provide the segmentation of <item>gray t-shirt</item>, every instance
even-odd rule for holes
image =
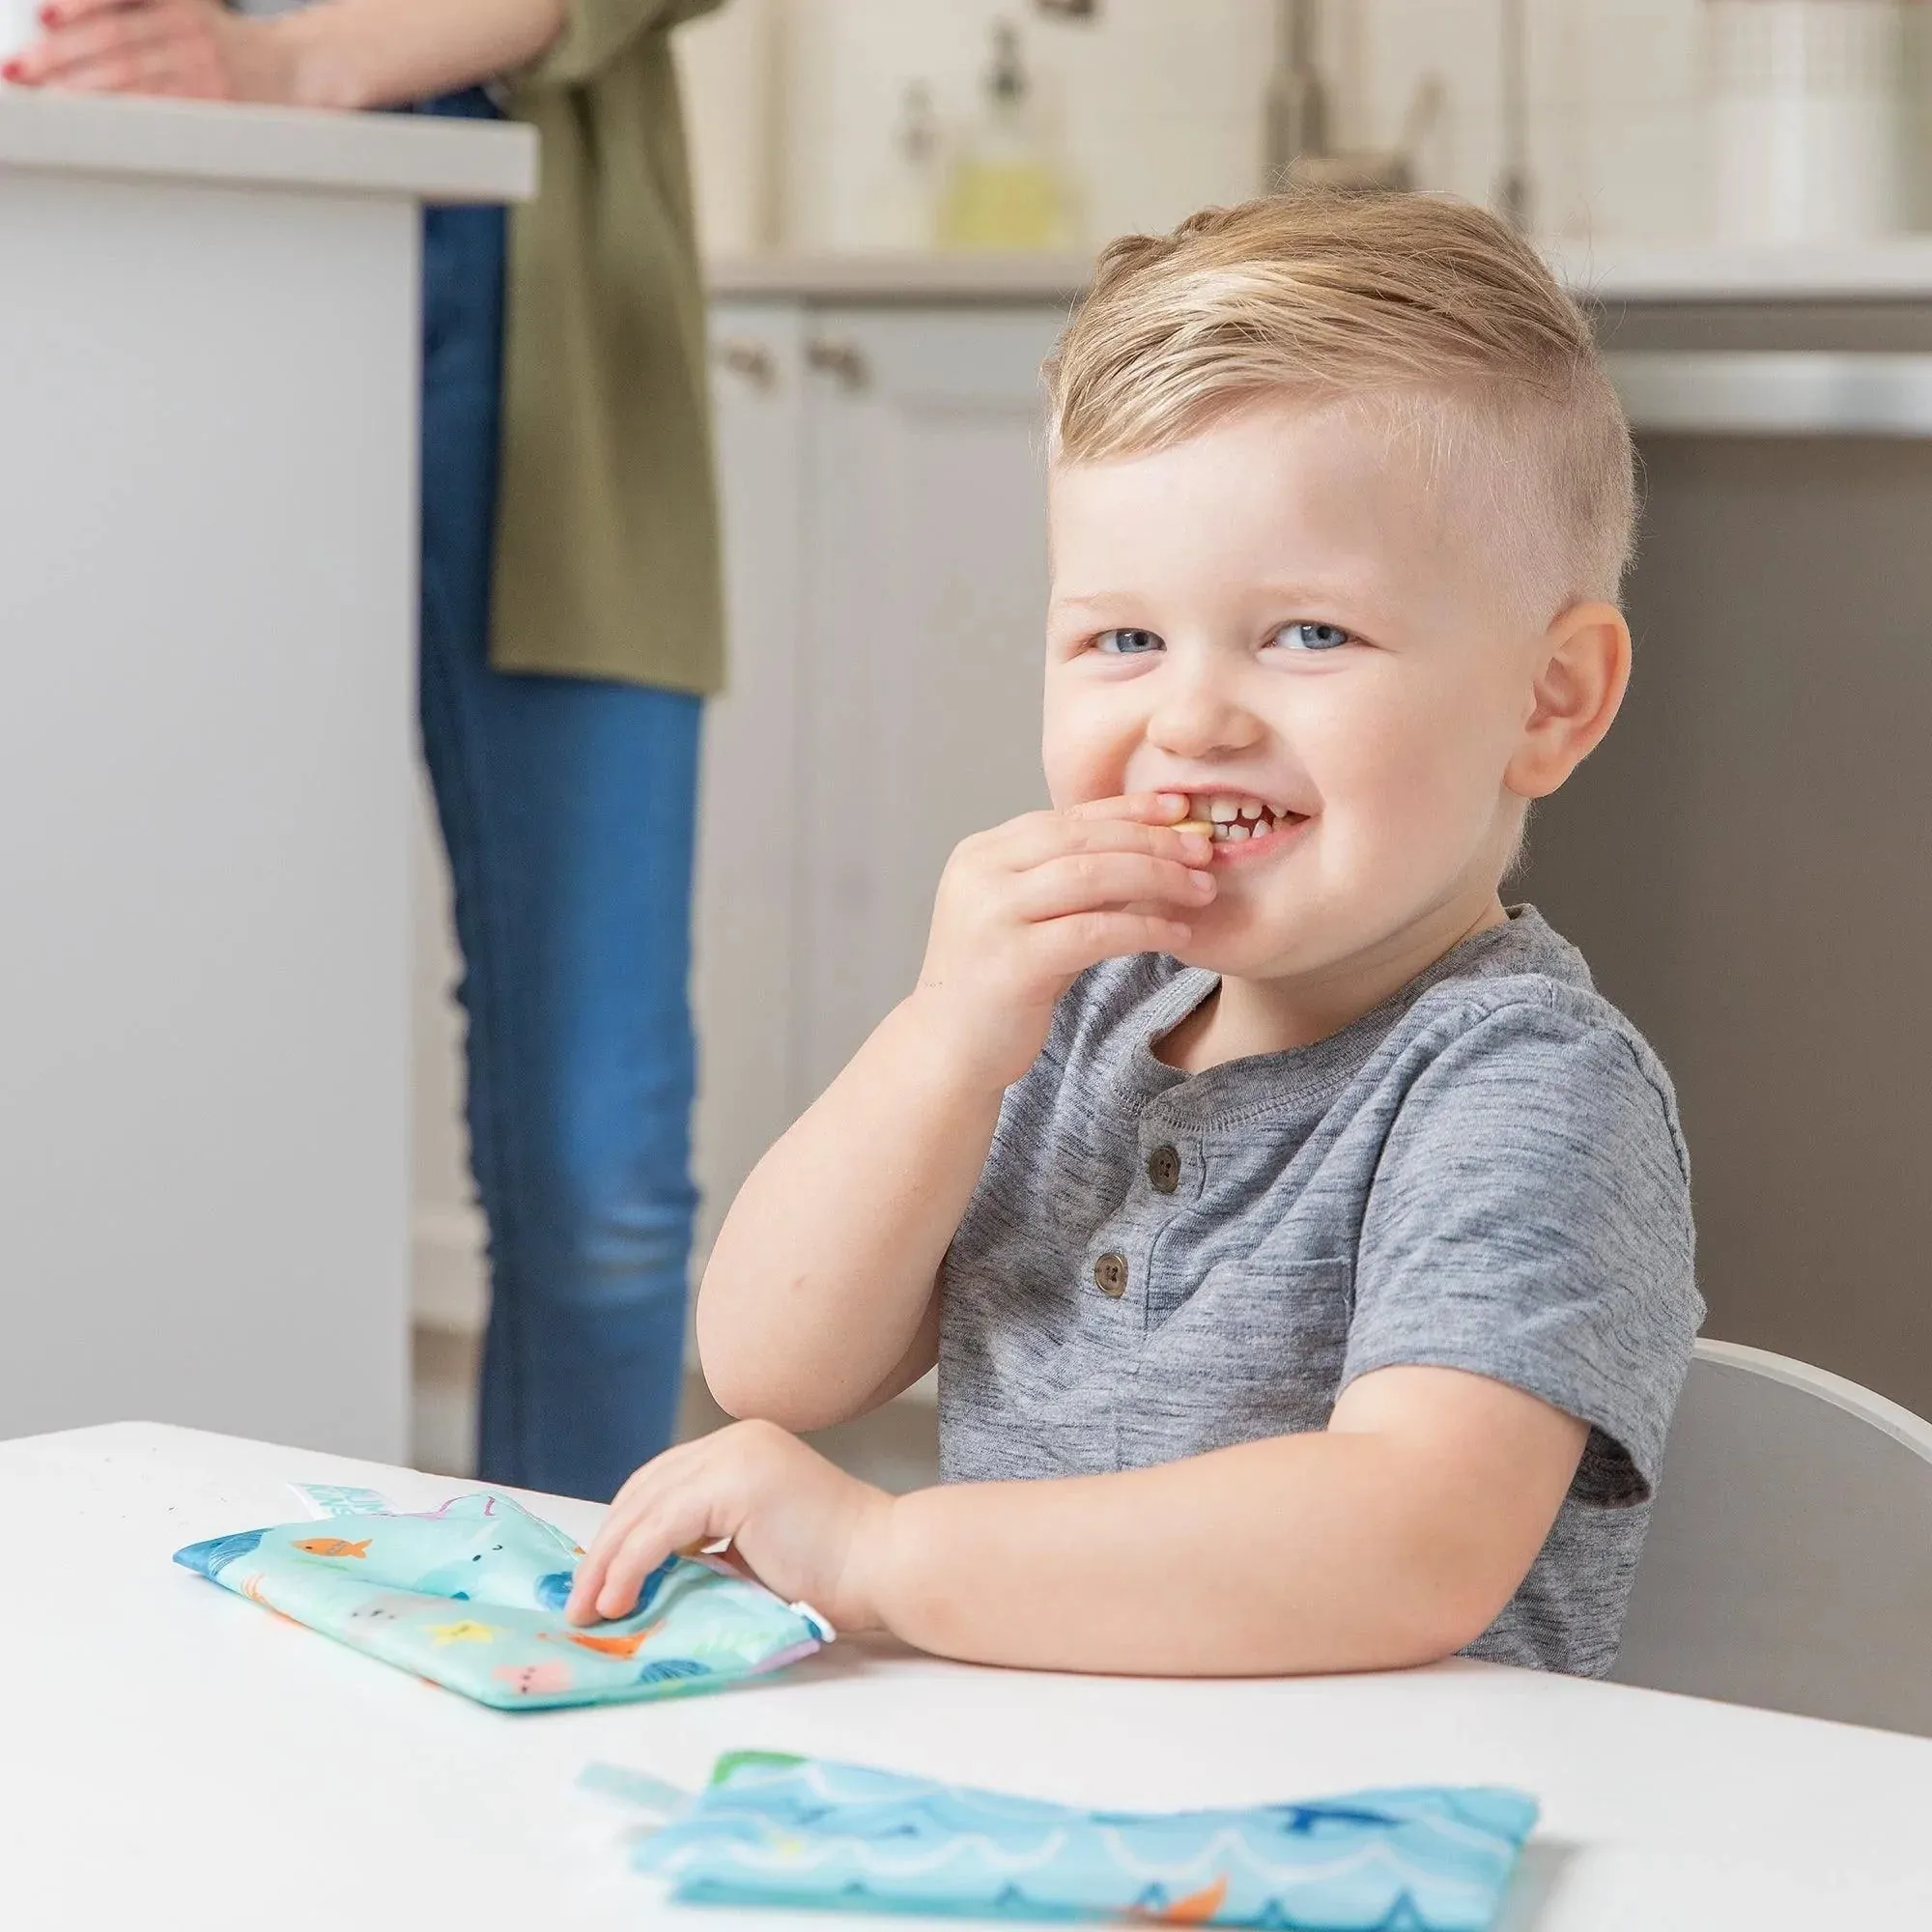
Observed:
[[[1527,1391],[1591,1425],[1583,1461],[1549,1536],[1519,1592],[1467,1654],[1590,1676],[1612,1665],[1670,1420],[1699,1321],[1687,1157],[1669,1078],[1635,1029],[1595,991],[1581,955],[1526,907],[1505,924],[1474,936],[1376,1010],[1314,1046],[1231,1062],[1190,1076],[1161,1064],[1151,1048],[1214,988],[1214,976],[1154,954],[1107,962],[1084,975],[1060,1004],[1045,1050],[1007,1095],[986,1167],[944,1264],[940,1386],[941,1468],[947,1481],[1047,1477],[1137,1467],[1326,1425],[1338,1395],[1357,1376],[1397,1364],[1464,1369]]]

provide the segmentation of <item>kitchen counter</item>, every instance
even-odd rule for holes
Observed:
[[[304,189],[327,193],[402,194],[438,202],[501,202],[527,199],[535,190],[538,142],[530,129],[511,125],[463,124],[394,114],[345,114],[247,105],[52,94],[0,87],[0,171]]]
[[[1932,236],[1903,236],[1881,242],[1834,247],[1769,247],[1718,243],[1548,245],[1546,253],[1564,279],[1580,293],[1606,303],[1912,302],[1932,298]],[[873,303],[1071,301],[1086,284],[1094,262],[1090,253],[771,254],[718,259],[708,264],[707,280],[714,296]]]
[[[402,1454],[408,1438],[409,865],[414,739],[421,203],[517,200],[533,189],[537,145],[529,129],[391,114],[354,115],[3,91],[0,98],[0,526],[7,533],[7,702],[0,706],[1,1010],[9,1014],[0,1119],[9,1175],[0,1251],[0,1431],[59,1427],[130,1409],[372,1453]]]

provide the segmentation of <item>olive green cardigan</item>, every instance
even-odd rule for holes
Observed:
[[[719,4],[719,0],[568,0],[567,26],[545,57],[511,81],[511,110],[541,136],[539,198],[512,214],[492,659],[499,669],[614,679],[710,694],[723,684],[724,620],[708,402],[704,315],[670,27]]]

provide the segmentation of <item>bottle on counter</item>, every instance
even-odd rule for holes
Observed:
[[[930,88],[923,81],[914,80],[904,89],[899,119],[893,132],[891,156],[876,196],[869,228],[870,245],[889,251],[925,251],[934,246],[942,184],[940,133]]]
[[[967,131],[950,173],[939,207],[938,237],[941,247],[959,249],[1029,250],[1072,246],[1074,240],[1073,196],[1065,170],[1041,127],[1017,30],[1003,20],[993,28],[992,59],[984,80],[980,117]]]

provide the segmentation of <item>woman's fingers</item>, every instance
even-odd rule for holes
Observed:
[[[8,64],[9,79],[71,92],[129,92],[217,97],[234,92],[218,37],[222,14],[206,0],[131,0],[131,4],[96,4],[96,0],[64,0],[43,11],[43,37]]]
[[[52,34],[19,55],[20,77],[32,84],[74,92],[162,91],[193,59],[193,43],[174,25],[150,19],[143,14],[111,14]]]
[[[43,28],[51,32],[103,14],[133,13],[153,13],[158,0],[49,0],[40,10],[38,17]]]
[[[1130,852],[1100,853],[1081,852],[1051,860],[1019,875],[1012,887],[1014,910],[1026,921],[1048,921],[1083,911],[1123,907],[1134,902],[1192,911],[1208,904],[1217,890],[1210,872],[1170,859]]]

